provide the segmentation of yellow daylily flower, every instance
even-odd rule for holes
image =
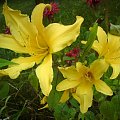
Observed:
[[[48,96],[52,88],[52,87],[51,83],[53,79],[52,58],[52,53],[58,52],[59,51],[70,45],[75,41],[78,36],[80,32],[80,27],[83,21],[83,18],[79,16],[76,17],[76,21],[74,24],[70,25],[65,25],[67,26],[58,23],[54,23],[50,24],[46,27],[45,28],[42,22],[44,9],[47,7],[52,7],[48,4],[44,4],[42,3],[38,5],[33,9],[31,17],[31,21],[28,16],[24,14],[21,14],[21,12],[17,10],[14,10],[8,7],[6,3],[5,3],[3,7],[3,13],[5,17],[6,24],[10,29],[11,35],[1,34],[0,35],[0,47],[3,48],[9,49],[18,53],[22,53],[27,54],[28,57],[22,57],[14,59],[13,61],[19,63],[19,65],[10,66],[6,69],[0,70],[0,75],[8,75],[13,79],[17,78],[22,70],[25,70],[34,66],[35,63],[40,64],[36,69],[36,74],[39,80],[40,86],[42,91],[45,96]]]
[[[92,46],[93,49],[97,52],[98,52],[100,58],[104,58],[106,62],[110,64],[110,65],[113,69],[113,72],[110,78],[113,79],[114,79],[119,75],[120,71],[120,36],[116,36],[109,33],[107,35],[105,32],[101,27],[98,27],[97,35],[98,39],[99,40],[95,40]]]
[[[63,102],[67,101],[69,98],[69,93],[72,93],[72,95],[80,104],[80,111],[83,113],[87,112],[88,108],[91,107],[92,103],[93,95],[93,91],[92,89],[93,85],[95,86],[96,90],[104,94],[109,95],[111,96],[113,93],[111,89],[104,81],[100,80],[100,79],[107,70],[109,66],[105,61],[104,59],[99,59],[95,61],[90,65],[90,67],[83,66],[81,62],[77,62],[76,65],[76,67],[72,66],[64,68],[63,67],[59,67],[60,72],[61,72],[66,79],[60,82],[56,87],[57,91],[64,91],[64,92],[60,101]],[[72,91],[73,90],[75,91]]]

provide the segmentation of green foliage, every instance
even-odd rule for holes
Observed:
[[[118,116],[119,120],[120,118],[120,94],[113,96],[113,99],[112,97],[111,101],[114,105],[116,116]]]
[[[54,115],[56,120],[70,120],[74,119],[76,112],[75,108],[73,108],[69,106],[65,103],[60,103],[62,104],[58,104],[55,108],[54,111],[55,109]]]
[[[0,68],[8,65],[13,65],[18,63],[16,63],[12,62],[5,59],[0,58]]]
[[[28,79],[30,82],[30,83],[36,92],[38,92],[38,83],[39,85],[38,78],[36,76],[35,72],[33,70],[29,75]]]
[[[0,99],[2,99],[8,96],[9,90],[9,85],[7,81],[0,81]]]
[[[120,108],[120,95],[117,95],[113,97],[111,101],[104,101],[100,106],[100,112],[103,116],[104,120],[116,120],[120,119],[120,112],[119,114]]]
[[[96,57],[95,53],[91,53],[87,56],[87,60],[88,64],[91,64],[95,59],[96,61]]]
[[[114,120],[114,110],[115,112],[114,108],[114,104],[108,101],[104,101],[101,105],[100,107],[100,111],[102,115],[103,113],[104,119],[109,120]]]
[[[86,113],[85,114],[85,120],[94,120],[95,118],[95,116],[93,112],[89,111]]]
[[[63,59],[63,61],[70,60],[74,60],[75,58],[74,57],[70,57],[64,56]]]
[[[84,60],[84,58],[88,52],[89,51],[90,51],[92,45],[96,37],[97,33],[98,24],[96,22],[91,29],[87,40],[87,43],[86,43],[84,48],[83,51],[82,59]]]

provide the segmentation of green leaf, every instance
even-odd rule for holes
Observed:
[[[96,56],[95,53],[91,53],[90,55],[89,53],[87,60],[89,65],[90,64],[95,60],[96,60]]]
[[[76,112],[75,108],[69,107],[66,103],[62,103],[60,104],[59,104],[55,107],[54,112],[55,110],[54,115],[56,120],[73,120],[75,116]]]
[[[0,68],[5,66],[9,65],[18,64],[4,59],[0,58]]]
[[[119,120],[120,118],[120,93],[119,95],[115,95],[114,98],[113,96],[111,101],[114,105],[114,107],[116,112],[116,116],[119,116]]]
[[[112,102],[108,101],[104,101],[100,106],[100,113],[103,114],[104,119],[107,120],[116,120],[115,117],[115,111],[114,104]]]
[[[91,29],[91,30],[88,37],[87,44],[86,42],[83,52],[83,56],[82,54],[83,60],[84,58],[87,53],[88,51],[89,53],[89,49],[90,50],[95,39],[97,34],[98,24],[96,22]]]
[[[114,35],[120,36],[120,25],[115,25],[111,23],[110,26],[110,33]]]
[[[89,111],[86,113],[85,114],[85,120],[95,120],[95,116],[93,112]]]
[[[73,98],[72,97],[69,101],[73,107],[75,107],[78,111],[80,108],[80,106],[78,102]]]
[[[2,99],[6,97],[7,97],[7,96],[9,92],[9,85],[7,81],[0,81],[0,99]]]
[[[30,82],[30,83],[37,93],[38,89],[38,84],[39,82],[37,77],[36,76],[35,72],[34,71],[30,73],[28,77],[28,79]]]

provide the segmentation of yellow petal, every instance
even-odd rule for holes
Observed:
[[[107,54],[105,56],[106,61],[107,61],[111,64],[120,64],[120,37],[118,36],[113,35],[109,34],[108,35],[108,46],[109,46]]]
[[[82,83],[78,86],[80,87],[77,87],[76,92],[76,96],[77,94],[80,99],[79,103],[80,101],[80,110],[82,113],[86,113],[87,112],[89,107],[91,107],[93,98],[92,84],[90,84],[86,82]]]
[[[94,61],[90,66],[90,70],[95,78],[100,79],[105,72],[106,72],[109,66],[105,61],[104,59],[98,59]]]
[[[78,84],[79,86],[80,81],[79,83],[79,80],[69,80],[67,79],[62,81],[57,85],[56,90],[59,91],[63,91],[71,88],[75,88]]]
[[[74,66],[69,66],[71,67],[65,67],[67,68],[62,67],[58,67],[61,73],[63,74],[64,78],[66,78],[70,80],[75,80],[79,79],[79,74]]]
[[[13,36],[21,46],[24,46],[28,48],[30,52],[33,52],[34,49],[38,49],[38,44],[37,39],[36,35],[37,37],[38,32],[36,28],[30,21],[28,16],[26,15],[21,14],[21,12],[17,10],[14,10],[8,7],[6,3],[5,3],[3,7],[3,13],[5,17],[6,24],[10,29],[10,31]]]
[[[112,96],[113,94],[112,90],[111,89],[104,81],[100,80],[95,80],[95,83],[94,84],[96,88],[96,90],[106,95]]]
[[[48,54],[44,59],[42,63],[38,66],[36,70],[36,74],[39,80],[40,86],[42,91],[45,96],[48,96],[52,88],[52,87],[51,83],[53,79],[53,75],[52,62],[52,55],[50,54]]]
[[[39,63],[42,61],[46,54],[47,53],[43,54],[40,54],[36,56],[24,57],[20,57],[16,59],[11,60],[13,61],[13,62],[21,64],[21,63],[25,63],[34,62],[38,64]]]
[[[103,46],[107,43],[107,35],[103,29],[102,27],[101,29],[100,25],[98,28],[97,35],[99,43]]]
[[[45,35],[46,37],[46,35],[44,31],[43,18],[43,13],[45,8],[47,7],[51,7],[51,5],[50,4],[46,4],[40,3],[40,4],[36,6],[33,10],[31,17],[31,21],[36,27],[38,31],[38,36],[37,40],[38,38],[38,43],[41,48],[44,49],[48,49],[48,47],[46,41]]]
[[[111,42],[117,41],[120,41],[120,36],[113,35],[109,33],[108,34],[108,40],[109,44]],[[119,46],[120,46],[120,45],[119,44]]]
[[[75,41],[78,36],[80,32],[80,27],[83,21],[83,18],[79,16],[77,16],[77,18],[76,22],[72,25],[67,25],[65,26],[61,24],[55,23],[49,25],[45,28],[46,38],[47,41],[45,42],[47,42],[50,49],[50,51],[51,53],[59,51],[63,49],[67,46],[69,46]]]
[[[22,57],[15,59],[11,60],[16,63],[18,63],[18,64],[10,66],[9,68],[1,70],[1,71],[5,71],[1,74],[8,75],[9,75],[9,76],[11,79],[15,79],[19,76],[21,71],[26,70],[33,67],[35,64],[35,62],[34,61],[30,62],[31,61],[27,62],[23,62],[24,60],[24,58],[20,58]]]
[[[102,47],[101,44],[96,40],[95,40],[92,46],[92,50],[93,49],[100,55],[98,56],[102,56],[103,49],[103,45]]]
[[[65,90],[62,95],[62,96],[60,100],[61,103],[65,103],[69,98],[69,90]]]
[[[39,32],[42,32],[44,28],[43,21],[43,13],[45,8],[48,7],[52,7],[50,6],[52,5],[48,4],[41,3],[36,6],[35,7],[33,10],[31,17],[31,22],[35,25]]]
[[[86,73],[86,72],[88,69],[88,67],[84,66],[81,62],[77,62],[76,65],[76,70],[78,71],[79,75],[80,76],[85,73]]]
[[[99,56],[103,56],[107,51],[106,52],[107,48],[106,50],[107,45],[106,47],[107,41],[107,35],[104,30],[100,27],[98,27],[97,35],[98,39],[98,40],[99,41],[95,40],[92,46],[93,49],[98,52]]]
[[[90,92],[87,94],[83,95],[82,94],[80,98],[81,100],[80,106],[80,110],[82,113],[86,113],[87,112],[89,107],[91,107],[92,103],[92,98],[91,100],[92,96]]]
[[[79,81],[82,82],[87,78],[85,77],[87,73],[88,75],[89,69],[89,68],[84,65],[80,62],[77,62],[76,65],[76,70],[78,71],[79,75]]]
[[[8,34],[4,35],[6,34],[0,34],[0,48],[4,48],[9,49],[15,51],[19,53],[29,53],[24,46],[20,46],[22,45],[18,43],[11,35],[6,35]]]
[[[72,93],[73,98],[79,102],[79,105],[81,103],[81,99],[80,98],[76,93]]]
[[[120,64],[111,64],[112,68],[113,68],[113,72],[110,78],[110,79],[114,79],[117,78],[117,77],[120,73]]]

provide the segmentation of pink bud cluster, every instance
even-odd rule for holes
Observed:
[[[54,14],[57,14],[59,11],[60,10],[59,7],[58,3],[53,2],[49,4],[52,6],[51,10],[48,8],[47,7],[44,11],[44,17],[47,17],[49,20],[53,18]]]
[[[75,48],[66,53],[66,57],[67,56],[75,59],[73,60],[66,60],[66,62],[69,66],[70,65],[74,62],[77,62],[78,60],[79,55],[80,51],[80,49],[79,48]]]
[[[79,48],[75,48],[66,53],[66,56],[71,57],[72,57],[76,58],[79,54],[80,50]]]

